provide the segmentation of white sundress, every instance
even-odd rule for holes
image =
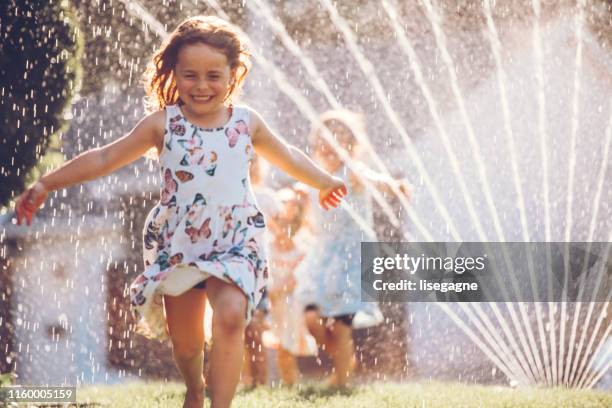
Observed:
[[[254,153],[249,130],[249,109],[242,106],[234,106],[229,120],[225,126],[213,129],[202,128],[188,122],[177,105],[166,106],[166,120],[163,149],[159,158],[163,181],[160,201],[150,212],[145,223],[143,253],[145,269],[130,285],[130,298],[137,320],[135,331],[147,337],[163,340],[168,338],[163,305],[163,295],[178,296],[209,277],[213,276],[240,288],[248,299],[247,320],[251,318],[254,308],[258,303],[264,290],[268,273],[264,238],[265,218],[258,208],[250,185],[249,165]]]

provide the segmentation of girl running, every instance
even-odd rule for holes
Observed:
[[[294,272],[306,254],[306,247],[296,239],[304,224],[307,201],[301,198],[302,193],[286,187],[278,192],[278,197],[281,204],[281,209],[274,217],[274,228],[271,228],[274,237],[270,246],[270,281],[269,290],[271,305],[271,330],[274,340],[273,344],[277,350],[277,365],[282,383],[289,386],[293,385],[298,381],[299,373],[295,356],[314,356],[317,352],[316,342],[308,332],[303,317],[301,306],[294,293],[300,278]]]
[[[249,71],[249,56],[244,40],[234,26],[218,18],[197,16],[184,21],[173,31],[154,55],[145,76],[147,97],[151,110],[130,133],[108,145],[85,152],[41,178],[18,197],[16,204],[18,222],[25,218],[29,226],[33,216],[52,191],[106,175],[140,158],[152,148],[158,155],[162,180],[160,201],[149,214],[144,229],[144,272],[131,284],[130,297],[138,318],[137,331],[150,338],[171,340],[174,358],[187,386],[184,407],[203,407],[204,304],[207,296],[214,311],[212,327],[213,342],[210,367],[210,392],[213,408],[228,407],[234,395],[242,364],[244,331],[264,290],[268,273],[263,235],[265,220],[253,196],[248,175],[249,163],[255,152],[293,177],[317,189],[321,206],[326,209],[336,207],[346,192],[343,181],[318,167],[303,153],[272,133],[261,117],[249,107],[231,103]]]
[[[347,386],[356,363],[352,332],[353,328],[361,328],[373,326],[381,322],[383,317],[376,303],[361,302],[360,242],[371,240],[353,219],[348,211],[339,211],[332,214],[326,214],[318,210],[315,205],[310,205],[311,211],[308,218],[316,238],[306,258],[295,273],[301,279],[297,294],[304,308],[307,327],[319,345],[332,358],[333,370],[328,382],[332,386],[342,387]],[[390,191],[390,183],[398,183],[399,188],[407,194],[407,187],[403,180],[388,179],[370,169],[363,163],[356,133],[366,137],[361,117],[353,112],[336,110],[324,113],[320,120],[337,142],[348,154],[355,166],[360,169],[359,176],[370,180],[379,190]],[[350,171],[340,156],[322,137],[323,128],[314,128],[310,136],[310,144],[315,158],[328,172],[347,180],[352,199],[349,205],[368,225],[372,227],[372,205],[369,192],[354,173]]]

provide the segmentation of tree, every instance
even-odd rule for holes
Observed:
[[[204,1],[156,0],[132,2],[131,6],[127,2],[108,0],[71,0],[76,12],[76,17],[80,23],[85,41],[84,55],[82,66],[87,75],[83,80],[81,91],[83,98],[98,94],[110,82],[117,83],[125,93],[140,87],[141,76],[154,51],[162,43],[162,38],[139,18],[140,12],[133,8],[135,4],[146,5],[146,12],[154,19],[166,27],[166,31],[171,32],[183,19],[199,14],[214,15],[215,11]],[[242,2],[233,0],[223,0],[218,2],[234,23],[240,25],[245,22],[245,8]]]
[[[0,205],[5,205],[13,197],[24,189],[27,175],[45,153],[52,137],[60,132],[65,124],[63,117],[65,110],[78,90],[80,75],[79,61],[82,47],[82,42],[68,2],[55,0],[43,2],[35,1],[8,0],[0,2],[0,118],[2,124],[0,132]]]

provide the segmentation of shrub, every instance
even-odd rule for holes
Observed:
[[[0,115],[1,121],[0,134],[0,177],[2,181],[0,188],[0,205],[5,204],[25,187],[27,175],[45,153],[52,136],[58,134],[65,124],[63,117],[64,111],[77,91],[80,78],[79,61],[82,45],[68,2],[55,0],[42,2],[32,1],[8,0],[0,2]]]

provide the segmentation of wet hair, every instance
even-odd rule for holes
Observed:
[[[358,153],[358,147],[360,143],[367,142],[365,131],[365,122],[363,116],[360,114],[352,111],[341,109],[336,110],[330,110],[323,113],[319,118],[322,125],[317,126],[313,128],[309,136],[309,145],[314,146],[319,143],[325,142],[325,140],[321,134],[323,126],[330,128],[338,125],[346,130],[350,137],[349,143],[352,147],[354,154]]]
[[[152,57],[143,76],[146,94],[146,107],[149,112],[155,111],[180,102],[174,74],[179,51],[183,46],[201,43],[212,47],[223,53],[226,57],[230,68],[234,73],[228,93],[225,98],[226,102],[236,96],[251,66],[249,58],[250,54],[247,49],[245,40],[237,27],[217,17],[209,16],[195,16],[182,21],[162,44]]]

